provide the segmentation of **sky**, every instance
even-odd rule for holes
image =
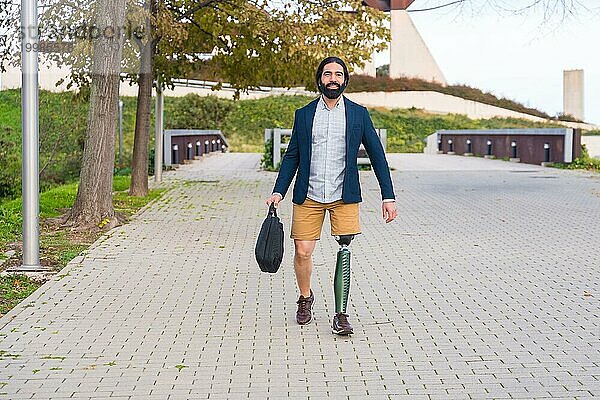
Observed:
[[[515,15],[489,7],[480,9],[448,7],[434,11],[411,12],[410,16],[437,62],[449,84],[466,84],[541,110],[553,116],[562,111],[563,83],[563,69],[583,69],[585,98],[584,109],[585,121],[600,125],[600,52],[597,45],[600,40],[600,9],[590,10],[581,9],[577,14],[564,19],[558,14],[545,19],[542,8]],[[416,0],[409,10],[445,3],[441,1]],[[376,67],[389,63],[389,50],[375,56]]]

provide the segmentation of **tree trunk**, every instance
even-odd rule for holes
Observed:
[[[150,120],[152,101],[152,92],[154,61],[154,56],[156,47],[158,40],[154,34],[155,30],[149,17],[146,21],[149,34],[145,41],[141,44],[141,49],[140,70],[138,82],[138,90],[134,144],[132,163],[132,170],[131,183],[129,193],[132,196],[146,196],[148,193],[148,162],[150,135]],[[157,2],[154,0],[146,0],[145,7],[152,15],[157,15]]]
[[[125,0],[105,0],[98,3],[95,25],[99,27],[107,27],[95,41],[93,45],[91,92],[85,142],[81,165],[80,180],[76,199],[73,207],[66,217],[65,223],[84,229],[92,225],[96,226],[100,224],[107,227],[115,226],[117,222],[112,201],[114,158],[119,94],[119,79],[123,42],[122,36],[117,34],[111,35],[111,32],[119,33],[119,27],[124,27],[125,7]]]
[[[149,41],[144,44],[141,55],[140,66],[140,71],[138,83],[138,91],[136,117],[134,144],[132,163],[132,170],[131,183],[129,194],[133,196],[146,196],[148,193],[148,163],[150,132],[150,119],[152,102],[153,66],[153,50],[152,41]]]

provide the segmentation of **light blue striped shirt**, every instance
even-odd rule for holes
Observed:
[[[320,203],[329,203],[342,199],[342,191],[345,172],[346,144],[346,119],[343,95],[333,108],[329,109],[321,96],[317,105],[312,128],[312,152],[307,197]]]

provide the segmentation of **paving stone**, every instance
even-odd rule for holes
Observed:
[[[174,398],[371,398],[378,399],[589,398],[600,395],[600,273],[597,262],[600,258],[600,180],[597,175],[503,162],[446,156],[388,154],[397,195],[398,220],[388,225],[381,221],[379,190],[372,171],[360,172],[364,202],[360,206],[362,234],[352,242],[352,279],[349,311],[356,333],[347,339],[333,336],[330,331],[333,302],[332,284],[337,244],[330,236],[327,219],[314,256],[314,322],[300,328],[294,321],[297,292],[293,269],[293,243],[288,237],[281,269],[275,276],[260,273],[254,260],[254,243],[266,210],[263,202],[273,185],[276,174],[259,171],[260,155],[223,153],[163,174],[168,193],[141,211],[127,224],[112,230],[64,270],[0,320],[0,349],[17,357],[0,356],[0,390],[13,398]],[[278,211],[289,234],[292,206],[287,197]]]

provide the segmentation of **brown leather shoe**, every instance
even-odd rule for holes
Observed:
[[[353,329],[348,320],[348,314],[342,313],[338,313],[333,317],[332,328],[332,332],[339,335],[348,335],[353,334]]]
[[[314,296],[312,290],[310,290],[310,295],[308,298],[301,295],[300,296],[297,302],[298,306],[297,310],[296,319],[298,324],[303,325],[308,324],[312,319],[312,307],[314,300]]]

